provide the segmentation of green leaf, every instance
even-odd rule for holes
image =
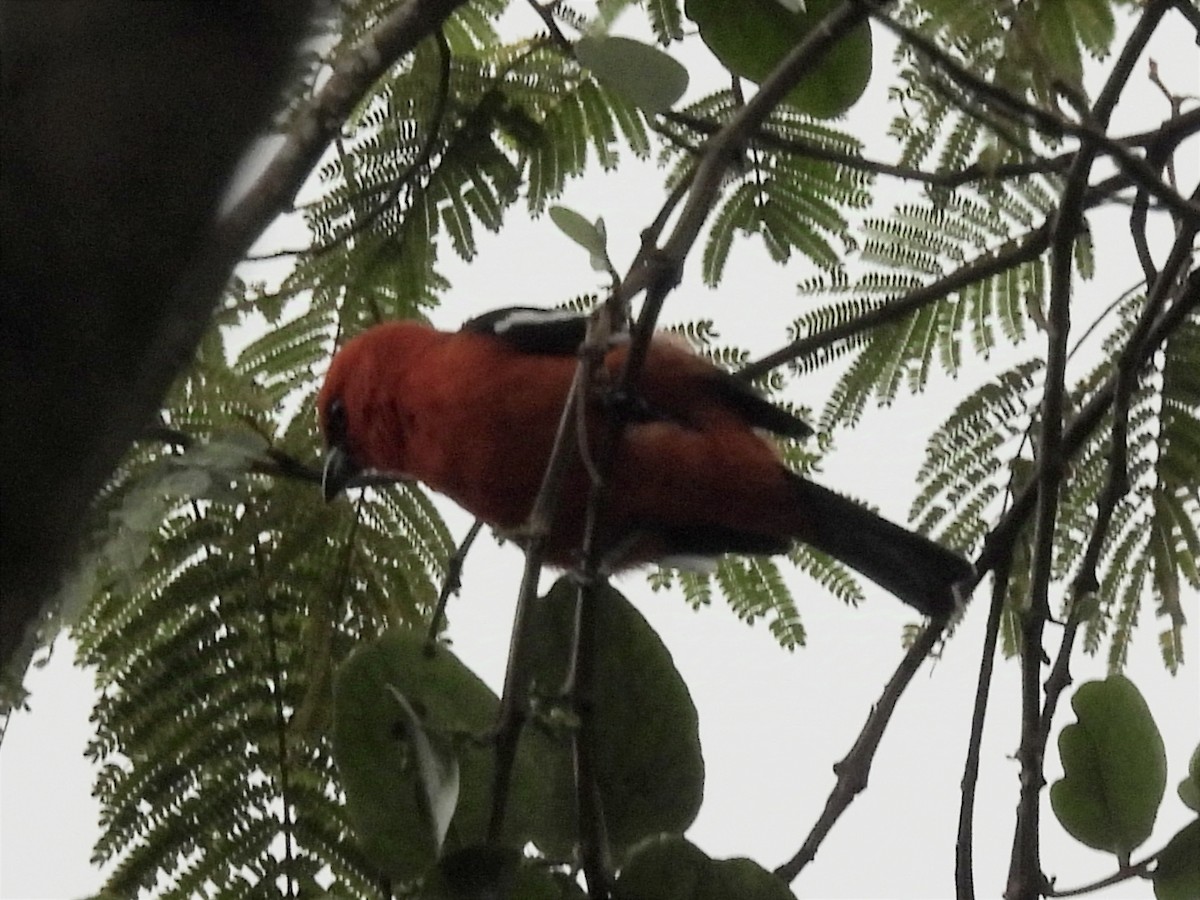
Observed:
[[[616,590],[605,586],[596,591],[595,692],[593,703],[596,775],[610,843],[616,856],[648,836],[663,832],[682,833],[694,820],[702,800],[704,773],[696,712],[692,699],[664,644],[638,611]],[[556,694],[564,680],[573,633],[578,585],[563,577],[537,605],[527,639],[535,649],[532,667],[535,685],[544,694]],[[569,778],[560,779],[558,806],[573,809],[573,786]],[[569,747],[563,742],[561,771],[571,772]]]
[[[636,850],[628,865],[621,872],[614,891],[614,900],[745,900],[794,900],[794,895],[784,883],[753,861],[744,858],[713,860],[692,844],[680,837],[666,837],[648,841]]]
[[[683,65],[658,48],[629,38],[604,35],[585,35],[575,43],[576,56],[580,63],[591,71],[601,83],[624,96],[635,105],[650,112],[663,112],[671,108],[682,96],[688,86],[688,74]]]
[[[1195,812],[1200,813],[1200,745],[1198,745],[1190,758],[1188,776],[1178,784],[1178,794],[1182,802]]]
[[[1166,785],[1166,757],[1162,740],[1147,704],[1134,684],[1122,675],[1113,675],[1103,681],[1087,682],[1075,693],[1071,703],[1079,721],[1065,727],[1059,737],[1059,748],[1065,776],[1050,788],[1051,805],[1062,826],[1074,837],[1086,846],[1115,853],[1124,863],[1131,852],[1149,838]]]
[[[597,271],[608,271],[610,267],[607,252],[607,238],[603,220],[598,218],[595,223],[589,221],[581,214],[560,204],[549,207],[549,214],[552,221],[565,235],[589,252],[591,266]]]
[[[760,84],[785,57],[840,0],[809,0],[804,11],[793,13],[775,0],[747,0],[735,5],[722,0],[686,0],[685,13],[697,26],[706,45],[731,72]],[[808,75],[786,95],[785,101],[805,113],[824,118],[840,115],[858,100],[870,79],[872,41],[869,25],[864,22],[834,46]]]
[[[1177,833],[1158,855],[1157,865],[1151,877],[1153,882],[1156,900],[1193,900],[1200,895],[1200,818],[1190,823]]]
[[[346,791],[348,812],[365,853],[379,869],[399,881],[422,875],[436,860],[439,845],[428,798],[444,796],[443,778],[437,778],[431,791],[419,745],[408,737],[414,727],[395,694],[402,693],[415,717],[416,724],[441,759],[453,747],[459,767],[458,800],[452,823],[459,844],[482,841],[489,816],[493,770],[492,747],[480,738],[493,726],[498,705],[497,697],[449,651],[441,647],[427,654],[423,638],[414,632],[393,631],[359,648],[339,667],[334,686],[333,752]],[[549,795],[555,781],[544,776],[551,750],[532,733],[519,746],[505,822],[505,839],[519,846],[528,841],[547,842],[562,831],[555,823],[562,817]]]

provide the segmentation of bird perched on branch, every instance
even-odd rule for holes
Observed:
[[[955,609],[954,585],[972,575],[972,566],[960,556],[787,469],[766,431],[792,438],[812,433],[804,422],[766,400],[750,386],[664,336],[652,339],[632,398],[615,397],[612,390],[628,352],[628,338],[611,340],[601,362],[599,382],[583,403],[588,458],[610,458],[609,485],[597,522],[608,571],[676,557],[713,557],[724,553],[779,554],[799,540],[842,561],[927,616],[944,617]],[[525,524],[537,496],[579,360],[578,351],[587,331],[586,317],[561,311],[511,308],[474,318],[456,332],[443,332],[411,320],[378,325],[348,341],[335,356],[318,399],[318,412],[328,448],[323,491],[330,500],[360,471],[373,470],[420,481],[501,531],[516,532]],[[545,544],[545,561],[565,568],[579,565],[592,475],[577,448],[565,470]]]

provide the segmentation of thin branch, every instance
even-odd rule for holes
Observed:
[[[554,16],[554,11],[557,5],[557,0],[550,0],[550,2],[543,3],[538,0],[528,0],[528,4],[538,15],[545,25],[549,35],[556,45],[570,58],[574,58],[575,54],[574,46],[561,30]]]
[[[585,572],[578,589],[572,658],[567,695],[580,725],[573,731],[572,739],[581,861],[590,900],[607,900],[611,893],[612,871],[605,815],[599,791],[599,777],[595,755],[597,732],[595,716],[598,607],[601,600],[595,593],[601,579],[587,577]]]
[[[1037,497],[1029,606],[1021,616],[1021,736],[1016,756],[1020,764],[1020,785],[1015,830],[1005,896],[1006,900],[1036,900],[1043,892],[1045,877],[1041,870],[1039,824],[1041,791],[1045,783],[1043,768],[1046,740],[1041,727],[1042,700],[1040,676],[1045,653],[1042,642],[1045,624],[1050,617],[1048,591],[1051,578],[1060,488],[1068,456],[1063,444],[1064,409],[1075,237],[1082,227],[1088,181],[1098,150],[1098,142],[1084,144],[1071,166],[1054,223],[1050,265],[1050,299],[1047,320],[1047,362],[1040,419],[1040,433],[1035,450]],[[1104,129],[1138,58],[1170,5],[1168,0],[1151,0],[1115,63],[1091,113],[1089,122],[1098,132]]]
[[[212,255],[230,254],[234,260],[243,258],[250,245],[277,215],[292,207],[296,195],[332,139],[377,79],[426,37],[440,29],[444,21],[466,0],[409,0],[397,6],[361,38],[356,48],[342,57],[319,92],[295,111],[282,145],[253,186],[232,208],[219,217],[213,228],[205,250]]]
[[[273,447],[269,447],[263,450],[262,456],[248,461],[246,471],[251,474],[295,480],[317,485],[322,484],[323,476],[321,469],[303,462],[283,451]],[[134,440],[155,440],[187,451],[201,441],[196,436],[160,423],[148,428]],[[404,481],[394,476],[370,473],[364,473],[355,476],[347,482],[346,488],[385,487]]]
[[[427,630],[425,645],[425,653],[430,654],[436,651],[437,639],[442,625],[446,607],[451,596],[457,595],[461,588],[461,573],[467,555],[483,526],[483,520],[477,519],[459,544],[449,559],[439,596]]]
[[[1159,320],[1170,293],[1175,289],[1178,272],[1186,265],[1191,252],[1184,249],[1192,243],[1190,237],[1185,241],[1177,241],[1167,269],[1169,275],[1158,279],[1149,293],[1145,306],[1133,331],[1126,342],[1115,367],[1108,474],[1098,499],[1092,530],[1072,586],[1072,605],[1057,658],[1046,682],[1040,728],[1043,745],[1048,741],[1058,700],[1062,693],[1071,683],[1069,668],[1070,653],[1080,620],[1080,610],[1087,597],[1095,593],[1099,586],[1097,570],[1116,506],[1129,490],[1128,455],[1128,434],[1130,406],[1139,375],[1147,360],[1144,348],[1153,325]]]
[[[1015,496],[1012,504],[985,539],[984,547],[975,562],[978,583],[987,572],[993,571],[1008,552],[1017,534],[1027,521],[1036,501],[1037,491],[1036,481],[1031,481]],[[1143,363],[1177,329],[1186,316],[1200,309],[1200,269],[1190,275],[1181,290],[1178,298],[1155,322],[1139,352]],[[1063,448],[1067,456],[1073,456],[1091,436],[1110,408],[1115,392],[1115,376],[1109,378],[1089,399],[1064,431]],[[1177,258],[1188,259],[1194,232],[1183,240],[1177,240],[1170,262]],[[1177,267],[1164,266],[1164,271],[1174,271],[1177,277],[1182,268],[1182,263]]]
[[[781,137],[768,130],[758,129],[752,136],[754,142],[770,149],[792,153],[806,158],[839,164],[847,168],[943,187],[952,188],[982,180],[993,180],[1037,174],[1052,174],[1064,172],[1074,156],[1073,152],[1060,154],[1054,157],[1042,158],[990,167],[977,163],[960,170],[939,172],[933,172],[874,160],[809,141]],[[663,119],[709,136],[719,130],[720,125],[685,113],[669,111],[661,114]]]
[[[1103,149],[1130,179],[1145,189],[1174,212],[1190,221],[1200,219],[1200,206],[1185,199],[1167,183],[1163,182],[1150,166],[1121,143],[1109,137],[1092,123],[1076,123],[1045,110],[971,72],[925,36],[893,19],[868,0],[852,0],[870,7],[872,17],[933,62],[972,96],[979,98],[999,112],[1033,127],[1053,137],[1069,135],[1078,139],[1093,152]],[[1151,0],[1146,9],[1158,10],[1158,19],[1162,14],[1161,5],[1170,5],[1170,0]],[[1136,59],[1129,61],[1130,67]]]
[[[726,170],[736,159],[741,149],[788,92],[816,67],[833,45],[867,19],[867,10],[858,6],[854,0],[843,0],[796,45],[760,85],[759,89],[723,128],[708,140],[694,173],[690,189],[671,235],[660,250],[645,255],[644,262],[628,274],[620,292],[627,300],[645,285],[647,293],[618,385],[619,392],[631,389],[641,368],[663,301],[679,280],[683,265],[717,199]]]
[[[973,835],[975,792],[978,777],[983,734],[1005,597],[1008,589],[1011,559],[1005,557],[994,573],[992,592],[980,661],[967,753],[961,785],[962,795],[957,832],[955,882],[957,900],[974,900]]]
[[[1176,0],[1173,4],[1174,8],[1183,16],[1196,31],[1200,34],[1200,7],[1197,7],[1193,0]]]
[[[1121,867],[1117,872],[1091,883],[1075,888],[1063,890],[1051,888],[1046,891],[1045,896],[1051,898],[1080,896],[1095,893],[1103,889],[1134,878],[1149,878],[1151,869],[1159,854],[1157,853],[1140,862]]]
[[[756,361],[747,364],[736,373],[738,378],[751,381],[784,364],[807,357],[838,342],[902,319],[926,306],[975,283],[1010,270],[1038,258],[1049,247],[1051,230],[1048,224],[1030,232],[1016,243],[998,252],[983,255],[939,280],[844,322],[811,335],[804,336]]]
[[[942,636],[942,623],[932,622],[927,624],[903,657],[870,713],[854,744],[846,757],[834,766],[837,781],[826,802],[825,808],[796,855],[775,870],[774,874],[789,884],[814,857],[824,839],[858,793],[865,789],[874,756],[899,699],[924,660],[928,657]]]
[[[562,480],[566,467],[576,450],[574,421],[576,405],[584,402],[585,363],[581,358],[561,413],[554,442],[533,507],[524,526],[525,564],[515,612],[504,682],[495,731],[495,767],[487,841],[498,842],[502,835],[509,788],[518,742],[528,714],[527,682],[528,650],[525,636],[537,590],[550,525],[560,497]]]
[[[749,363],[736,373],[737,378],[755,380],[778,366],[811,356],[836,343],[880,326],[898,321],[928,305],[986,278],[995,276],[1036,258],[1050,246],[1051,226],[1047,223],[1023,236],[1014,247],[1010,241],[1005,249],[980,257],[932,284],[922,287],[844,322],[811,335],[806,335],[756,361]],[[1116,175],[1089,189],[1084,208],[1096,207],[1111,192],[1129,184],[1123,176]]]

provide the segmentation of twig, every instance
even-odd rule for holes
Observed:
[[[321,468],[311,466],[276,448],[267,447],[262,456],[248,461],[246,471],[251,474],[294,480],[320,485],[323,479]],[[164,424],[158,424],[148,428],[134,440],[154,440],[186,450],[194,446],[199,439],[192,435]],[[394,476],[370,473],[356,475],[347,482],[346,488],[385,487],[404,481]]]
[[[483,526],[483,520],[477,519],[457,547],[447,562],[447,566],[438,600],[430,620],[425,643],[425,654],[433,654],[436,649],[438,635],[440,631],[446,607],[450,597],[457,594],[461,588],[461,573],[467,555]]]
[[[1049,246],[1051,230],[1048,224],[1028,233],[1017,243],[998,252],[984,255],[939,280],[844,322],[811,335],[807,335],[741,368],[735,375],[739,378],[752,381],[781,365],[806,357],[842,340],[899,320],[922,308],[970,285],[1009,270],[1038,258]]]
[[[961,785],[962,795],[957,832],[955,882],[957,900],[974,900],[973,861],[973,824],[975,796],[984,727],[1000,627],[1009,582],[1011,558],[1005,558],[993,573],[993,586],[981,657],[971,724],[968,748]]]
[[[581,862],[587,884],[589,900],[607,900],[611,893],[612,875],[605,814],[599,791],[599,779],[594,755],[597,744],[595,713],[598,602],[595,590],[600,582],[599,578],[587,578],[586,572],[580,583],[577,600],[572,659],[567,694],[579,723],[572,736]]]
[[[538,0],[528,0],[529,4],[544,23],[551,38],[558,47],[570,58],[574,58],[575,52],[573,44],[563,33],[554,17],[554,10],[557,5],[556,0],[550,0],[550,2],[543,3]]]
[[[1103,889],[1134,878],[1148,878],[1152,866],[1158,858],[1159,852],[1140,862],[1121,867],[1117,872],[1091,883],[1075,888],[1064,890],[1049,888],[1044,895],[1051,898],[1072,897],[1095,893]]]
[[[737,377],[752,381],[781,365],[810,356],[836,343],[885,324],[893,323],[922,308],[970,285],[1009,270],[1037,258],[1050,244],[1051,227],[1048,223],[1024,235],[1017,244],[989,255],[984,255],[937,281],[844,322],[813,334],[804,336],[756,361],[748,364],[735,373]],[[1099,204],[1108,193],[1128,184],[1123,176],[1114,176],[1090,188],[1084,206],[1090,208]]]
[[[871,16],[933,62],[968,92],[1004,114],[1033,126],[1054,137],[1069,135],[1078,139],[1093,152],[1103,149],[1130,179],[1141,186],[1177,214],[1189,220],[1200,220],[1200,206],[1185,199],[1168,184],[1162,181],[1150,166],[1121,143],[1109,137],[1091,123],[1076,123],[1049,112],[998,86],[965,68],[929,39],[885,14],[869,0],[851,0],[871,7]],[[1157,10],[1156,17],[1160,18],[1171,0],[1151,0],[1146,11]],[[1107,118],[1096,115],[1098,121]],[[1136,59],[1129,61],[1130,67]]]
[[[959,170],[935,172],[874,160],[809,141],[781,137],[761,127],[752,134],[753,142],[770,149],[792,153],[806,158],[838,164],[847,168],[941,187],[952,188],[982,180],[1000,180],[1006,178],[1037,174],[1064,173],[1075,153],[1070,152],[1047,158],[1041,158],[989,167],[977,163]],[[710,136],[720,128],[718,124],[684,113],[668,111],[661,114],[662,119]]]
[[[690,189],[671,235],[660,250],[645,254],[645,261],[629,273],[625,281],[646,287],[647,295],[637,322],[627,359],[619,380],[618,390],[627,391],[632,388],[643,363],[664,299],[678,282],[683,264],[717,199],[725,172],[743,146],[787,93],[820,62],[835,43],[867,19],[867,10],[858,6],[854,0],[843,0],[797,44],[760,85],[759,89],[723,128],[708,140],[694,173]],[[634,295],[624,284],[621,290],[627,298]]]
[[[775,870],[774,874],[789,884],[815,856],[823,840],[857,794],[865,789],[873,758],[898,701],[918,669],[942,636],[942,623],[932,622],[925,627],[905,654],[868,717],[853,746],[845,758],[834,766],[837,780],[823,811],[796,855]]]
[[[296,195],[327,146],[371,86],[398,59],[413,50],[420,41],[440,28],[445,20],[466,0],[410,0],[397,6],[360,39],[358,46],[338,61],[320,92],[296,111],[282,145],[253,187],[215,223],[209,242],[209,253],[231,253],[236,260],[242,258],[255,238],[281,212],[292,205]]]
[[[1200,9],[1190,0],[1176,0],[1173,4],[1174,8],[1188,21],[1197,32],[1200,32]]]
[[[1015,496],[1012,504],[985,539],[984,547],[975,562],[977,583],[986,573],[995,569],[1006,554],[1016,535],[1027,521],[1036,501],[1037,491],[1036,481],[1031,481]],[[1175,303],[1165,311],[1153,325],[1140,351],[1143,362],[1172,334],[1186,316],[1200,308],[1200,270],[1196,270],[1188,279]],[[1110,408],[1115,392],[1115,376],[1107,380],[1089,399],[1064,431],[1063,446],[1065,455],[1073,456],[1089,438]],[[1180,258],[1186,261],[1191,251],[1192,234],[1177,240],[1170,262]],[[1177,274],[1182,268],[1182,263],[1172,269]]]
[[[1020,786],[1014,837],[1005,900],[1038,900],[1046,883],[1040,864],[1039,814],[1046,740],[1041,729],[1041,669],[1045,652],[1042,641],[1045,624],[1050,616],[1048,594],[1052,568],[1059,492],[1068,457],[1063,442],[1065,384],[1075,237],[1082,226],[1087,184],[1100,142],[1086,143],[1072,163],[1054,225],[1050,265],[1050,299],[1046,325],[1048,347],[1039,437],[1035,455],[1038,465],[1034,544],[1029,605],[1021,616],[1021,736],[1016,756],[1020,764]],[[1089,117],[1097,131],[1107,128],[1109,118],[1139,56],[1168,8],[1170,0],[1151,0],[1113,67]]]
[[[527,649],[524,637],[537,590],[546,541],[561,491],[561,484],[566,467],[576,450],[574,425],[577,405],[585,402],[586,363],[581,358],[562,410],[555,438],[538,493],[525,525],[525,564],[515,612],[505,677],[495,731],[495,767],[488,835],[488,842],[497,842],[502,834],[509,787],[517,746],[528,713],[526,691]]]

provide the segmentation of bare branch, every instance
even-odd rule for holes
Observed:
[[[1016,754],[1020,765],[1020,788],[1014,837],[1005,900],[1038,900],[1045,883],[1040,862],[1039,813],[1046,739],[1041,728],[1041,669],[1045,652],[1042,643],[1044,627],[1050,616],[1048,594],[1054,551],[1054,536],[1060,488],[1068,457],[1063,440],[1065,386],[1075,239],[1082,226],[1088,180],[1100,143],[1084,143],[1069,172],[1053,229],[1050,266],[1050,299],[1047,320],[1047,362],[1038,441],[1035,447],[1037,498],[1029,606],[1022,614],[1020,647],[1022,712],[1020,743]],[[1099,132],[1106,128],[1112,112],[1139,56],[1168,8],[1170,0],[1151,0],[1118,58],[1089,118]]]
[[[472,525],[447,562],[447,568],[436,606],[430,620],[426,636],[425,648],[427,653],[434,652],[442,625],[446,607],[451,596],[457,595],[461,588],[461,573],[467,555],[483,526],[483,520],[477,519]]]
[[[974,803],[984,727],[1000,627],[1009,581],[1011,558],[1005,558],[995,570],[989,612],[980,659],[980,666],[973,709],[968,748],[961,785],[962,793],[957,834],[955,879],[957,900],[974,900],[973,839]]]
[[[899,699],[922,663],[930,654],[942,635],[942,623],[932,622],[925,627],[905,654],[870,713],[854,744],[846,757],[834,766],[837,780],[823,811],[797,854],[773,873],[789,884],[815,856],[824,839],[858,793],[865,789],[874,756]]]
[[[964,67],[926,37],[896,21],[872,5],[872,17],[933,62],[965,90],[1001,113],[1030,125],[1054,137],[1069,135],[1078,139],[1094,153],[1101,149],[1108,154],[1127,176],[1174,212],[1190,221],[1200,219],[1200,205],[1185,199],[1168,184],[1162,181],[1152,167],[1119,142],[1111,138],[1090,122],[1076,123],[1047,111],[992,83]],[[1107,121],[1107,117],[1094,114],[1094,119]],[[859,3],[869,4],[870,0],[852,0]],[[1127,62],[1131,68],[1137,57]],[[1148,8],[1159,9],[1159,5],[1148,5]],[[1161,0],[1168,6],[1171,0]],[[1098,101],[1097,112],[1102,108]]]

